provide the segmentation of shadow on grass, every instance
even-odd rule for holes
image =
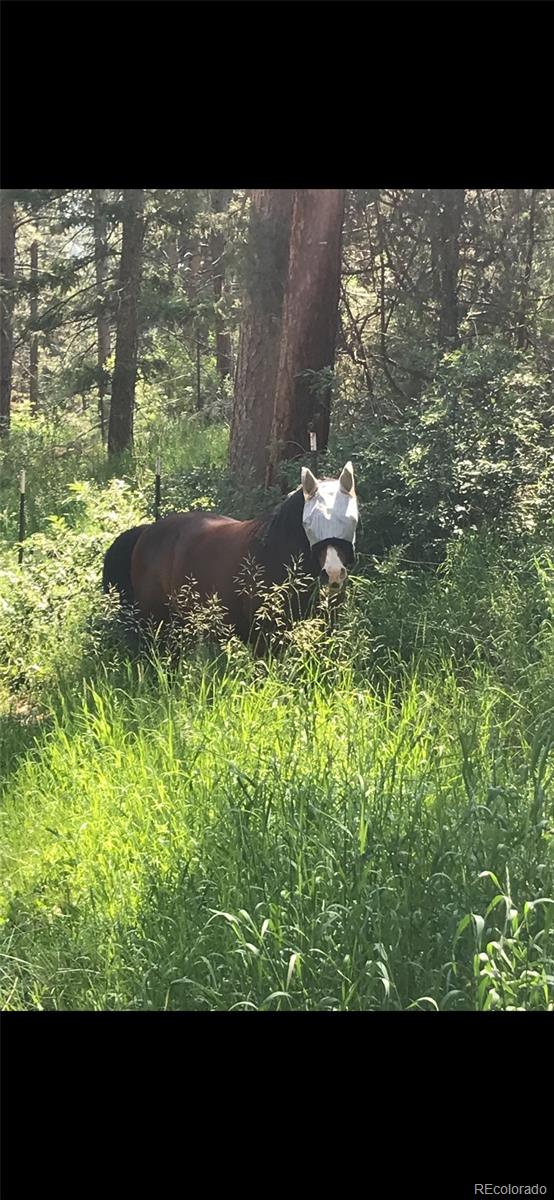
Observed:
[[[51,681],[47,687],[33,694],[30,687],[22,686],[7,696],[7,711],[0,713],[0,793],[26,753],[41,746],[55,724],[73,703],[79,703],[84,682],[99,685],[106,677],[123,682],[128,681],[128,668],[146,656],[151,645],[135,622],[116,612],[91,619],[88,630],[89,643],[84,649],[80,659],[55,682]]]
[[[20,760],[28,751],[41,744],[52,726],[52,718],[51,713],[34,708],[27,700],[13,700],[10,712],[0,715],[0,789],[10,775],[16,768]]]

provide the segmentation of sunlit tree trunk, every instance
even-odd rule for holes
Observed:
[[[138,305],[142,267],[142,252],[144,233],[144,190],[126,190],[123,195],[123,226],[121,259],[119,279],[119,303],[108,439],[108,453],[110,457],[130,448],[132,443],[138,340]]]
[[[223,318],[219,306],[225,290],[225,271],[224,258],[226,241],[223,233],[218,230],[213,230],[210,236],[210,253],[212,265],[212,273],[215,304],[215,344],[217,369],[222,379],[230,376],[232,372],[231,342],[229,333],[225,330]],[[225,212],[232,194],[230,190],[217,189],[211,191],[211,206],[213,212],[219,214]]]
[[[0,282],[1,286],[0,309],[0,437],[8,437],[10,423],[13,344],[14,273],[15,255],[15,221],[14,202],[4,193],[0,198]]]
[[[524,272],[522,281],[519,318],[516,344],[518,349],[525,349],[528,344],[530,332],[529,327],[529,301],[530,285],[536,237],[536,230],[535,225],[537,192],[535,188],[531,191],[528,220],[528,233]]]
[[[309,449],[309,433],[312,429],[317,435],[319,451],[326,449],[329,433],[331,394],[330,374],[314,374],[333,370],[338,326],[342,229],[344,216],[345,189],[303,189],[295,192],[293,209],[286,289],[266,482],[271,483],[281,460],[304,456]]]
[[[459,344],[458,326],[459,322],[458,303],[459,240],[465,197],[465,189],[449,189],[439,192],[440,213],[438,223],[438,254],[440,294],[439,299],[439,325],[438,336],[439,344],[445,348],[456,348]]]
[[[106,284],[108,273],[108,257],[107,226],[105,210],[106,194],[104,190],[93,190],[94,216],[94,244],[97,293],[97,355],[98,377],[98,407],[102,440],[104,444],[106,435],[104,398],[107,390],[106,371],[106,363],[110,355],[110,334],[109,321],[106,311]]]
[[[39,361],[38,334],[35,328],[35,324],[38,314],[38,241],[33,241],[30,250],[30,268],[31,286],[30,309],[31,325],[29,390],[31,413],[36,416],[38,409]]]
[[[284,189],[261,189],[252,191],[247,270],[247,292],[239,342],[230,446],[230,465],[237,477],[263,483],[265,479],[280,350],[282,316],[288,264],[293,191]]]

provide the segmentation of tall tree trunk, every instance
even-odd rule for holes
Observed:
[[[536,236],[535,224],[537,192],[534,188],[531,192],[529,212],[528,237],[524,272],[521,289],[520,308],[516,344],[518,349],[525,349],[529,342],[528,306],[531,275]]]
[[[110,355],[110,335],[109,320],[105,310],[106,298],[106,282],[108,274],[108,257],[107,226],[105,210],[106,194],[104,190],[97,189],[92,191],[94,208],[94,245],[97,294],[96,316],[97,322],[98,405],[102,442],[106,440],[104,399],[107,389],[106,372],[106,363]]]
[[[459,259],[459,237],[465,198],[465,189],[449,189],[438,192],[441,208],[439,220],[439,262],[440,284],[439,321],[438,341],[441,347],[448,348],[455,348],[459,345],[458,324],[458,281]]]
[[[226,244],[224,234],[217,230],[213,230],[210,236],[210,252],[213,276],[213,288],[215,303],[215,335],[216,363],[218,371],[222,379],[232,375],[232,359],[230,334],[224,329],[224,324],[219,305],[225,289],[225,268],[223,258]],[[213,213],[222,213],[226,211],[232,194],[231,190],[216,189],[211,192],[211,205]]]
[[[38,242],[34,241],[31,245],[30,252],[31,295],[30,302],[31,331],[30,346],[30,405],[32,414],[36,415],[38,408],[38,372],[39,364],[38,333],[34,328],[38,313]]]
[[[114,367],[108,438],[108,457],[116,455],[132,446],[134,406],[138,339],[138,304],[142,266],[142,252],[144,233],[144,190],[125,190],[123,196],[123,223],[121,261],[119,279],[119,303]]]
[[[169,233],[165,241],[165,254],[169,267],[177,278],[179,271],[179,252],[178,239],[176,233],[172,229]],[[169,401],[173,401],[176,397],[178,393],[178,385],[174,376],[168,376],[165,381],[165,393]],[[175,278],[172,282],[172,286],[175,286]]]
[[[279,359],[283,305],[287,274],[293,198],[293,191],[288,189],[260,189],[252,191],[249,237],[247,293],[239,341],[230,447],[230,466],[239,479],[251,478],[258,483],[264,483],[272,420]]]
[[[203,405],[203,400],[201,386],[201,341],[199,332],[197,332],[195,344],[196,350],[196,411],[198,412],[202,411]]]
[[[178,239],[175,233],[173,232],[166,238],[165,248],[167,259],[172,271],[177,272],[179,268],[179,252]]]
[[[0,199],[0,280],[1,285],[0,312],[0,437],[7,437],[9,432],[11,408],[11,390],[13,347],[14,272],[15,256],[15,220],[14,201],[5,194]]]
[[[333,369],[338,322],[342,230],[346,189],[303,189],[295,192],[293,208],[287,283],[282,326],[282,332],[266,482],[274,480],[279,461],[304,455],[309,449],[309,430],[316,431],[319,451],[326,448],[329,434],[331,389],[329,380],[317,380],[304,373]]]

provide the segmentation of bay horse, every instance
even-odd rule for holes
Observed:
[[[123,604],[136,606],[141,616],[162,623],[179,611],[178,592],[192,581],[197,603],[217,594],[226,621],[245,643],[253,639],[252,620],[262,602],[263,590],[284,582],[294,561],[315,580],[318,576],[331,595],[340,594],[353,561],[358,514],[352,462],[348,462],[337,479],[318,480],[308,467],[301,470],[301,484],[285,498],[269,516],[257,520],[241,521],[199,510],[186,513],[174,513],[153,524],[142,524],[121,534],[109,548],[104,558],[103,591],[115,587]],[[241,585],[241,572],[248,561],[255,565],[261,586],[255,596]],[[307,615],[309,604],[304,600],[298,603],[294,616],[299,619]]]

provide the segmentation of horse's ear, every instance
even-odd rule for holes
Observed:
[[[307,500],[312,498],[315,494],[318,488],[318,481],[309,468],[303,467],[301,470],[301,482],[305,499]]]
[[[347,494],[354,494],[354,476],[352,463],[350,460],[344,467],[339,478],[340,490]]]

